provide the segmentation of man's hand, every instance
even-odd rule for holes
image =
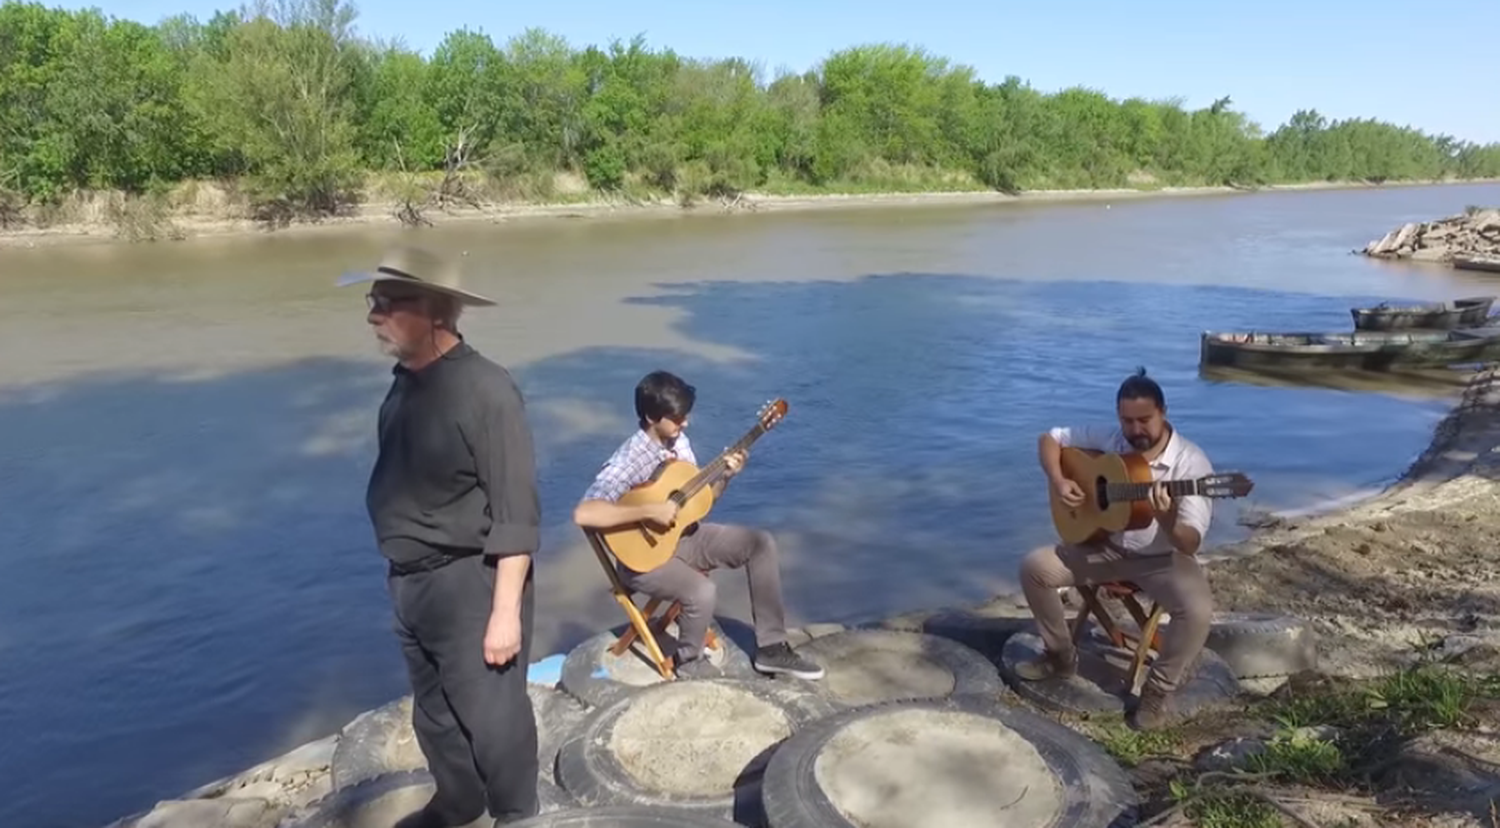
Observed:
[[[484,657],[487,664],[497,667],[504,666],[517,656],[521,646],[521,625],[519,615],[514,613],[492,610],[488,623],[483,643]]]
[[[730,477],[736,475],[741,471],[748,460],[748,450],[742,449],[726,455],[725,461],[728,468]]]
[[[1176,506],[1163,483],[1158,482],[1153,484],[1150,490],[1150,496],[1149,500],[1154,516],[1158,523],[1170,528],[1176,517]]]
[[[1054,480],[1052,484],[1055,492],[1065,505],[1072,507],[1076,507],[1084,502],[1084,491],[1077,483],[1070,479],[1064,477]]]
[[[679,511],[678,505],[674,501],[669,500],[658,503],[642,505],[643,515],[645,520],[656,524],[662,527],[671,527]]]

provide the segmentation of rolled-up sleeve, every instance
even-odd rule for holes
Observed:
[[[537,485],[534,444],[521,391],[508,376],[490,377],[475,389],[476,408],[465,432],[474,453],[478,483],[487,496],[491,522],[484,544],[484,554],[501,556],[532,553],[538,548],[540,540],[540,505]]]
[[[1200,495],[1194,495],[1180,498],[1177,512],[1179,523],[1196,529],[1201,539],[1206,537],[1211,524],[1213,507],[1211,499]],[[1213,474],[1213,468],[1209,459],[1200,451],[1194,451],[1184,457],[1184,461],[1175,471],[1173,477],[1181,479],[1194,479]]]

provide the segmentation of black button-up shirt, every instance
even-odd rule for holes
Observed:
[[[504,555],[533,553],[539,545],[540,506],[536,483],[534,447],[522,396],[509,371],[462,343],[415,373],[399,365],[393,369],[394,379],[378,415],[379,452],[367,488],[367,506],[382,555],[404,564],[439,551]]]

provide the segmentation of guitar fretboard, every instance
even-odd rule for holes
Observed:
[[[727,457],[735,452],[749,448],[752,444],[768,431],[769,427],[763,421],[758,423],[737,441],[700,470],[681,490],[683,499],[690,499],[702,489],[715,483],[728,472]]]
[[[1106,494],[1110,501],[1115,502],[1149,499],[1150,489],[1154,484],[1134,483],[1107,483]],[[1199,495],[1200,480],[1173,480],[1163,482],[1168,493],[1172,498]]]

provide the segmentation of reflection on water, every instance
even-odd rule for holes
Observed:
[[[1371,371],[1356,369],[1328,369],[1314,371],[1272,367],[1249,369],[1228,366],[1200,365],[1199,377],[1209,382],[1222,383],[1238,383],[1270,387],[1335,389],[1345,391],[1387,394],[1399,397],[1414,397],[1428,399],[1455,399],[1461,394],[1473,372],[1471,368],[1395,369],[1388,371]]]
[[[1240,509],[1291,507],[1376,485],[1418,454],[1447,405],[1443,393],[1398,393],[1341,377],[1320,387],[1199,376],[1198,335],[1204,329],[1328,330],[1347,325],[1349,306],[1405,297],[1442,298],[1486,292],[1447,272],[1392,268],[1345,254],[1387,227],[1486,196],[1440,189],[1369,193],[1327,193],[1053,208],[892,211],[439,228],[424,238],[470,252],[480,290],[503,298],[501,307],[465,317],[471,342],[515,369],[529,400],[537,438],[545,520],[535,652],[557,651],[620,620],[592,556],[566,518],[596,467],[632,427],[630,388],[652,368],[677,370],[701,389],[693,436],[705,455],[742,434],[765,399],[787,397],[788,418],[761,442],[715,516],[770,526],[781,541],[792,620],[845,620],[970,599],[1010,587],[1018,555],[1050,535],[1034,437],[1049,425],[1110,419],[1115,385],[1139,364],[1165,384],[1171,418],[1223,468],[1245,470],[1258,484],[1251,501],[1222,504],[1211,538],[1235,539]],[[388,237],[368,233],[1,255],[0,351],[30,356],[0,363],[0,526],[7,569],[0,593],[0,777],[12,783],[0,806],[0,824],[98,825],[327,732],[360,711],[406,691],[362,500],[376,408],[391,375],[371,347],[359,296],[328,287],[338,271],[368,261]],[[722,612],[748,618],[743,578],[720,575]]]

